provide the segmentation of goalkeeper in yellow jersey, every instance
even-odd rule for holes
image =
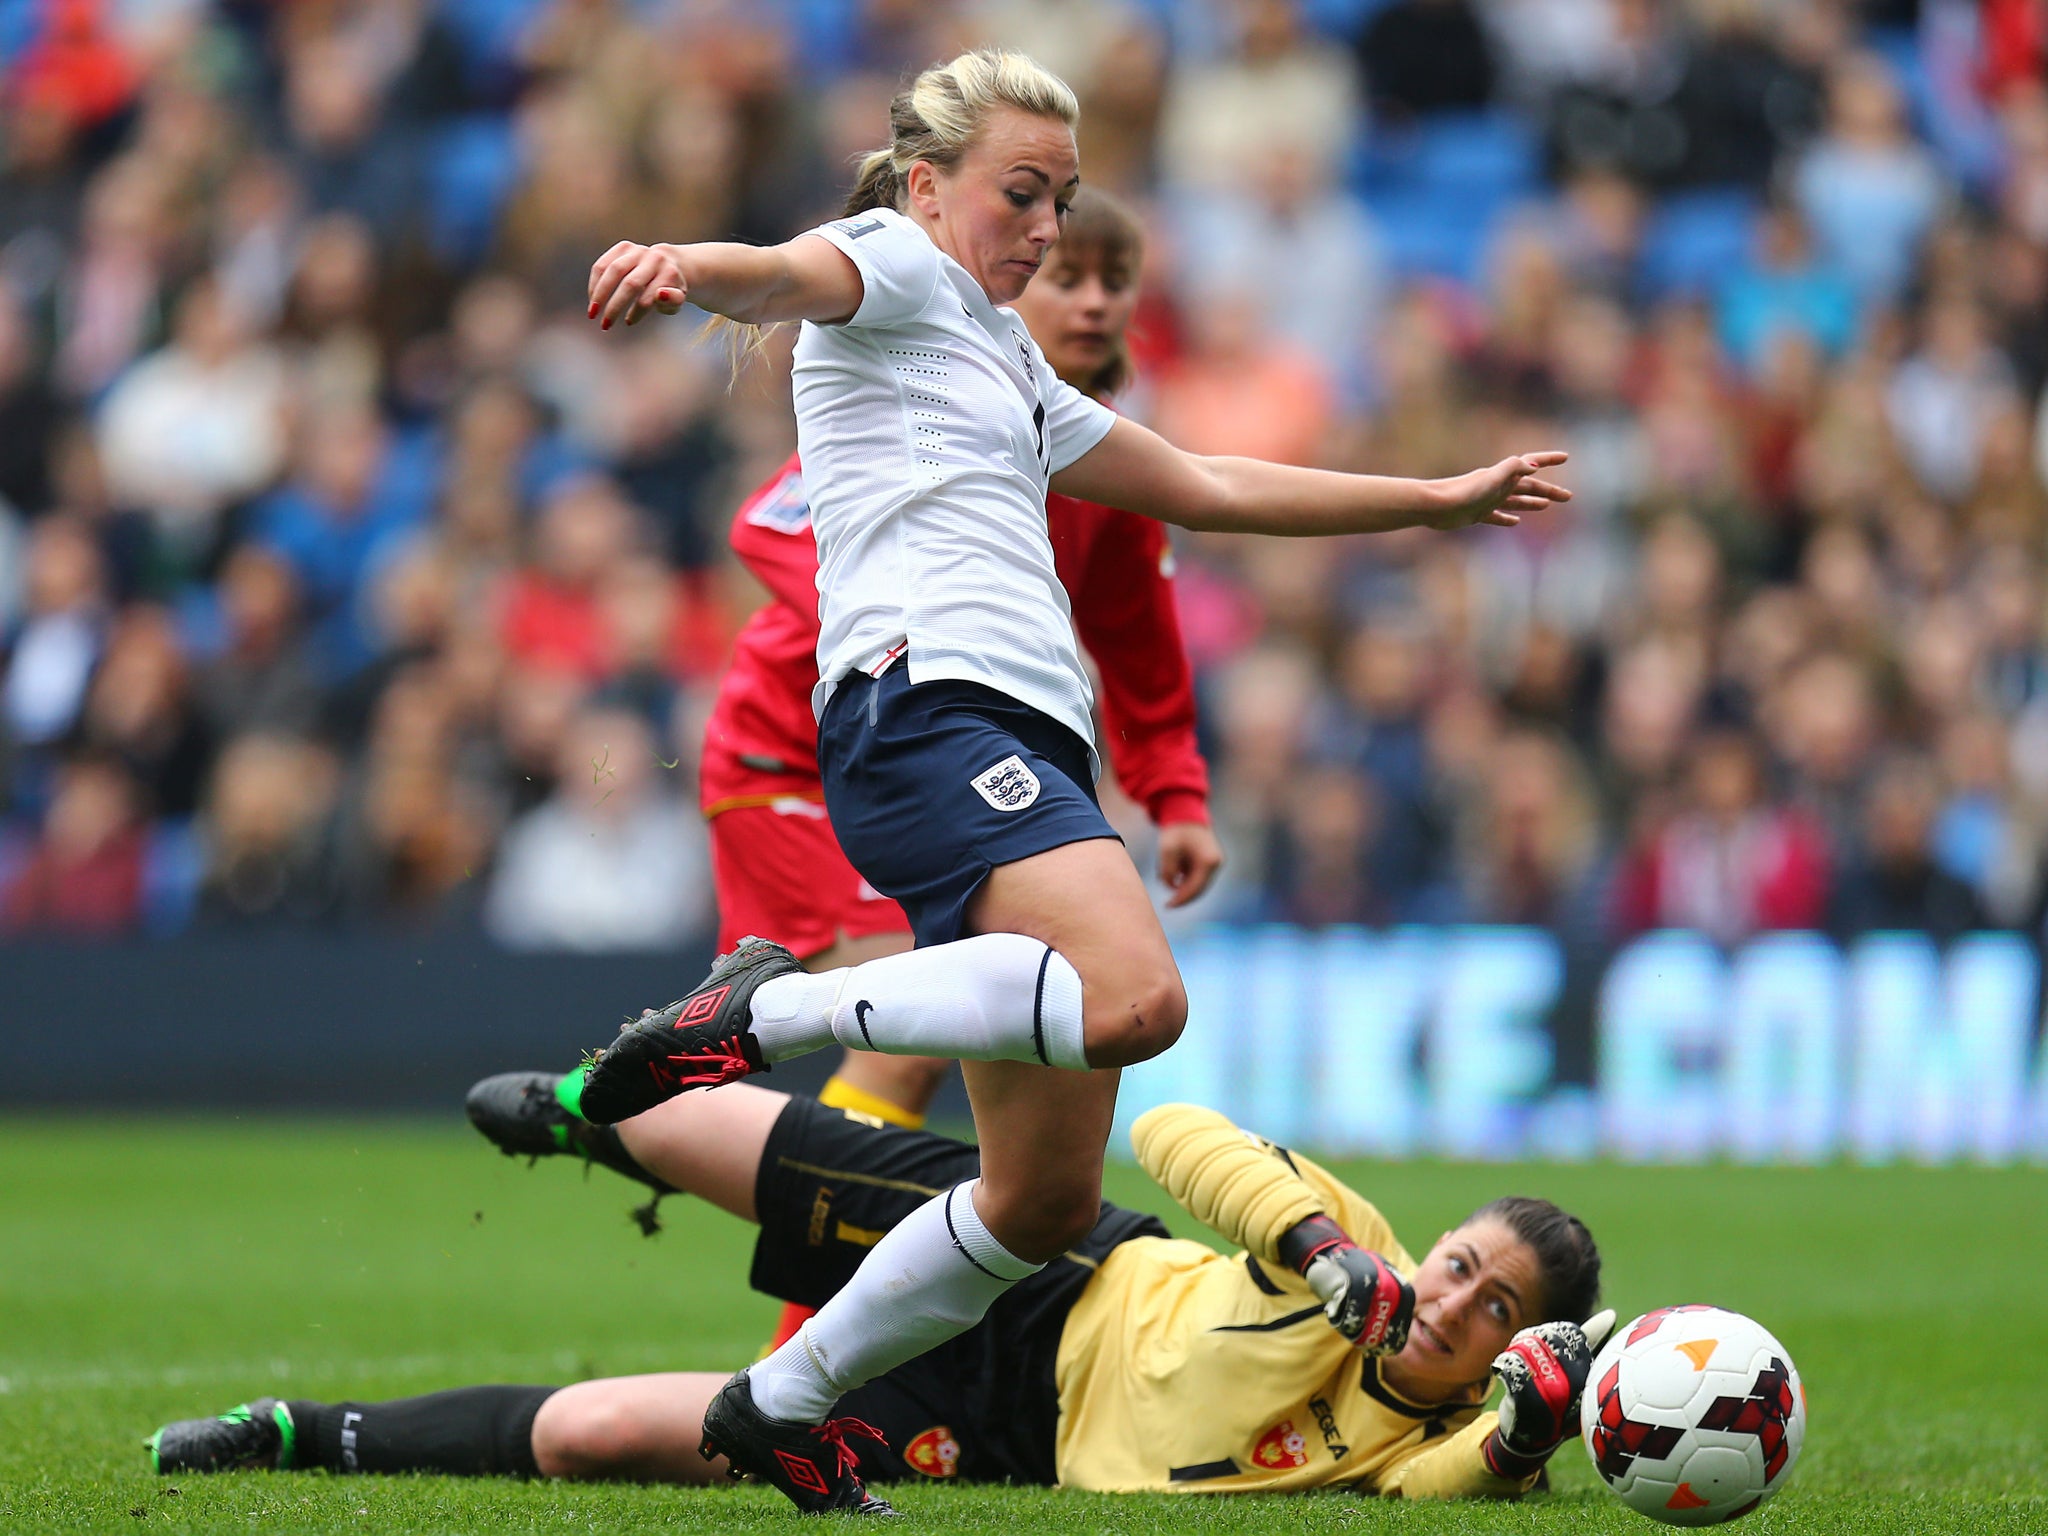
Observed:
[[[851,1457],[868,1483],[931,1477],[1064,1485],[1099,1491],[1268,1492],[1336,1485],[1404,1497],[1516,1496],[1535,1485],[1549,1456],[1578,1426],[1577,1398],[1613,1313],[1595,1316],[1600,1258],[1585,1225],[1545,1201],[1510,1197],[1482,1207],[1413,1258],[1368,1201],[1309,1160],[1243,1131],[1216,1112],[1175,1104],[1143,1115],[1131,1136],[1142,1166],[1183,1208],[1242,1250],[1228,1256],[1171,1236],[1157,1218],[1108,1204],[1086,1241],[1004,1295],[979,1325],[847,1396],[836,1428],[784,1452],[793,1479]],[[947,1191],[964,1200],[979,1168],[973,1146],[746,1084],[675,1099],[610,1130],[586,1126],[555,1101],[552,1076],[508,1073],[472,1091],[471,1118],[507,1152],[577,1152],[657,1187],[686,1190],[761,1226],[750,1278],[756,1290],[812,1307],[829,1298],[902,1216]],[[487,1385],[380,1403],[260,1399],[223,1415],[165,1425],[148,1443],[161,1473],[255,1467],[711,1482],[726,1469],[700,1453],[702,1416],[726,1371],[596,1379],[561,1388]],[[672,1324],[681,1331],[718,1298],[676,1296]],[[1505,1385],[1498,1410],[1483,1409],[1496,1377]]]

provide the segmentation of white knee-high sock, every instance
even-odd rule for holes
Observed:
[[[782,1347],[747,1371],[755,1403],[771,1417],[792,1422],[821,1423],[841,1396],[972,1327],[1008,1288],[1043,1267],[1016,1258],[988,1231],[974,1208],[971,1183],[954,1187],[915,1210],[881,1239],[845,1286]]]
[[[785,1060],[837,1042],[856,1050],[974,1060],[1018,1060],[1080,1070],[1087,1069],[1082,1028],[1082,984],[1072,965],[1049,946],[1021,935],[998,933],[889,956],[825,973],[792,973],[761,984],[751,1002],[752,1029],[768,1062]]]

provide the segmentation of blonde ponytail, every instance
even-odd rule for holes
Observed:
[[[862,157],[842,218],[882,208],[902,210],[909,170],[920,159],[948,171],[960,162],[993,109],[1004,106],[1064,123],[1071,130],[1079,126],[1079,102],[1069,86],[1024,54],[993,48],[973,50],[925,70],[890,102],[891,143]],[[715,316],[709,329],[723,340],[730,354],[735,381],[747,361],[764,348],[767,330]]]
[[[977,49],[925,70],[891,102],[891,142],[863,157],[844,217],[884,207],[901,208],[911,166],[921,159],[947,170],[959,163],[993,109],[1006,105],[1031,115],[1059,120],[1071,130],[1079,127],[1079,103],[1069,86],[1024,54],[998,49]]]

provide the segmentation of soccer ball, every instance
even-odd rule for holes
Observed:
[[[1789,1355],[1769,1332],[1746,1316],[1714,1307],[1690,1304],[1653,1310],[1617,1331],[1593,1361],[1583,1405],[1583,1440],[1600,1478],[1630,1507],[1659,1522],[1685,1526],[1719,1523],[1747,1514],[1784,1485],[1801,1450],[1806,1414],[1803,1386]]]

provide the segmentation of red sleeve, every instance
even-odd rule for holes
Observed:
[[[1196,746],[1193,680],[1181,637],[1170,574],[1170,548],[1164,527],[1156,521],[1116,509],[1070,503],[1101,520],[1072,594],[1078,635],[1098,664],[1102,682],[1102,710],[1108,752],[1120,786],[1158,825],[1208,821],[1209,771]]]
[[[776,602],[808,616],[814,625],[818,622],[818,555],[797,458],[794,454],[744,502],[735,515],[729,538],[732,549],[748,570],[762,582]]]
[[[1824,919],[1829,891],[1828,848],[1820,827],[1794,811],[1779,815],[1780,850],[1773,866],[1764,872],[1755,895],[1759,927],[1776,930],[1818,927]]]
[[[1650,839],[1623,851],[1616,870],[1610,894],[1612,920],[1618,935],[1625,938],[1652,930],[1660,924],[1661,839]]]

